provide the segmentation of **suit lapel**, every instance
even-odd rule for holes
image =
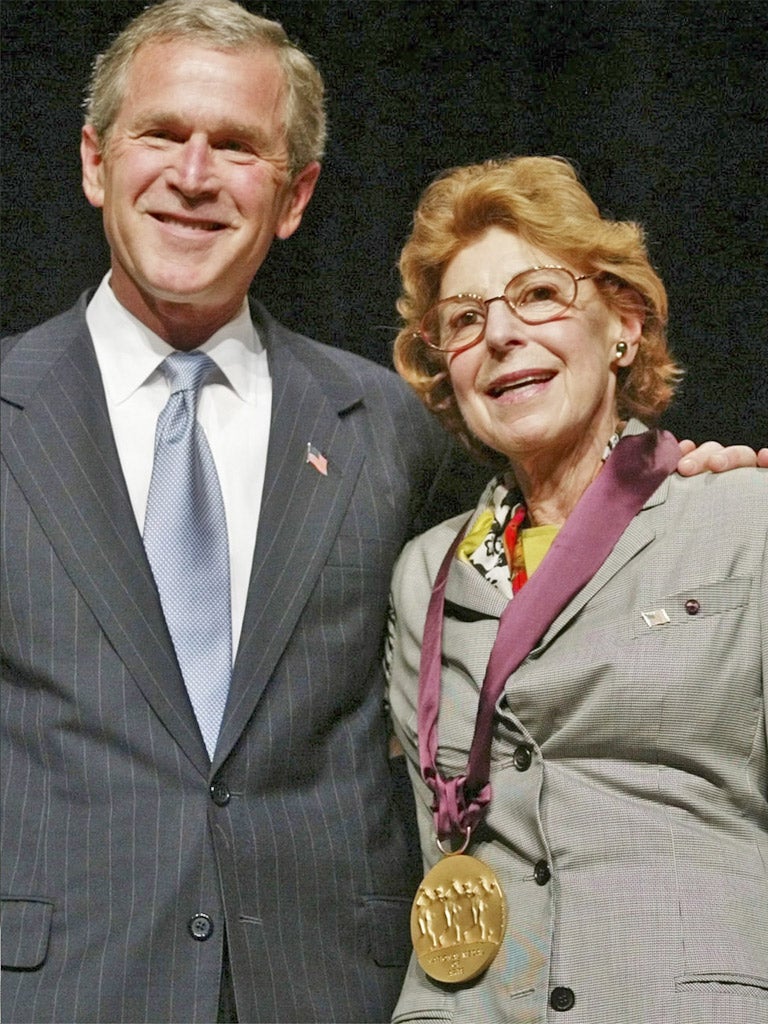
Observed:
[[[25,337],[17,344],[4,366],[3,394],[14,409],[4,433],[9,466],[60,561],[151,706],[199,770],[207,775],[207,758],[176,661],[130,503],[114,443],[99,370],[84,319],[85,297],[78,308],[43,328],[41,351],[52,364],[45,368],[38,355],[36,376],[30,373],[30,344]]]
[[[243,731],[298,622],[301,613],[320,575],[349,504],[365,457],[364,445],[346,415],[362,403],[360,385],[316,363],[311,370],[302,357],[300,338],[298,349],[286,343],[289,333],[262,313],[259,326],[268,348],[273,389],[273,405],[263,499],[242,633],[214,766],[223,761]],[[327,476],[306,461],[309,442],[327,458]]]

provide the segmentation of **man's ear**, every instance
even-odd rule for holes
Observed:
[[[87,124],[82,127],[80,148],[82,172],[82,187],[87,199],[94,207],[101,208],[104,203],[104,186],[103,182],[104,166],[102,148],[98,135],[92,125]]]
[[[277,237],[284,240],[290,237],[297,229],[301,222],[303,214],[313,194],[316,183],[320,174],[321,166],[318,162],[314,161],[305,166],[291,181],[284,202],[283,210],[275,233]]]

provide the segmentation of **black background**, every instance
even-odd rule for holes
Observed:
[[[768,4],[759,0],[716,2],[480,0],[476,2],[351,0],[270,0],[245,6],[281,21],[291,37],[316,58],[328,87],[330,138],[322,177],[300,230],[290,241],[276,243],[253,288],[276,316],[295,329],[388,364],[396,327],[397,260],[419,193],[437,171],[503,154],[559,154],[570,158],[605,215],[644,223],[652,258],[671,294],[671,346],[688,371],[684,387],[665,423],[682,436],[761,445],[768,443],[766,330],[768,295],[767,227]],[[87,205],[80,188],[78,148],[82,93],[92,58],[143,4],[122,0],[2,0],[3,333],[28,327],[69,306],[84,287],[97,283],[109,264],[98,213]]]

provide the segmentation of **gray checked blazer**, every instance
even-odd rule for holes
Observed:
[[[217,752],[210,765],[178,668],[118,461],[95,357],[85,321],[86,296],[76,308],[26,334],[6,340],[2,382],[2,655],[3,659],[2,1018],[5,1022],[206,1022],[215,1021],[225,926],[240,1021],[386,1021],[398,995],[410,949],[406,917],[414,879],[388,758],[379,649],[393,562],[408,535],[427,524],[420,518],[448,456],[446,441],[405,385],[390,371],[286,331],[256,304],[252,313],[270,357],[273,407],[265,489],[243,630]],[[327,457],[327,477],[305,462],[308,441]]]
[[[727,474],[668,478],[634,519],[596,575],[561,613],[508,682],[498,705],[492,753],[490,813],[468,851],[494,867],[507,894],[509,923],[502,949],[485,975],[456,989],[433,982],[412,962],[394,1020],[491,1024],[715,1024],[768,1023],[768,783],[765,674],[768,658],[768,471],[744,469]],[[447,776],[465,770],[479,688],[506,599],[469,564],[454,562],[447,583],[438,761]],[[397,731],[411,762],[426,862],[437,861],[429,792],[418,777],[415,736],[418,657],[428,595],[439,563],[466,514],[432,530],[406,547],[396,569],[393,588],[397,625],[390,696]]]

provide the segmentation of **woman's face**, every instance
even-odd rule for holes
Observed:
[[[530,326],[518,318],[503,300],[489,303],[484,338],[470,349],[446,357],[450,378],[460,410],[471,432],[488,446],[504,454],[513,464],[524,465],[532,456],[547,463],[602,450],[616,428],[616,373],[619,366],[632,363],[642,328],[640,317],[623,318],[608,308],[592,280],[582,280],[574,304],[554,321]],[[446,267],[441,284],[440,299],[468,291],[486,299],[501,295],[512,277],[534,266],[561,265],[578,275],[578,269],[533,247],[505,228],[493,227],[460,251]],[[618,357],[616,345],[624,340],[627,354]]]

